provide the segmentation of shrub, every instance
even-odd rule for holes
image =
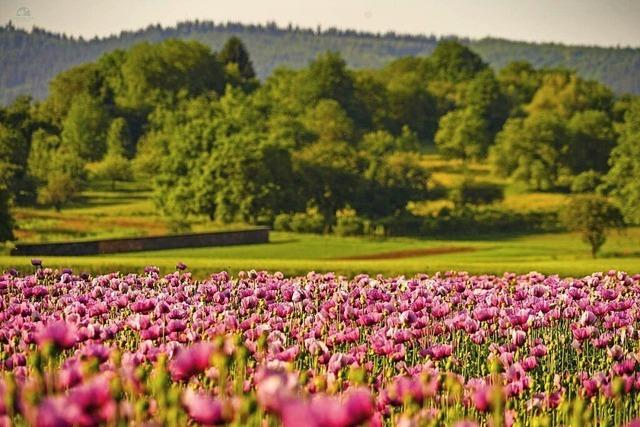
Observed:
[[[365,227],[366,221],[362,218],[357,216],[356,211],[348,207],[341,210],[336,213],[336,225],[333,230],[335,234],[342,236],[349,236],[364,235],[367,227]]]
[[[523,213],[492,207],[467,207],[457,209],[443,208],[436,213],[424,219],[421,229],[421,234],[428,235],[469,235],[538,232],[559,230],[557,215],[554,211],[532,211]]]
[[[402,214],[387,217],[380,220],[376,221],[375,226],[383,228],[385,236],[411,236],[420,235],[424,218],[420,216],[414,215],[408,212],[403,212]]]
[[[315,211],[309,211],[305,213],[296,213],[292,215],[289,223],[291,231],[302,233],[311,233],[322,234],[325,228],[325,223],[322,215]]]
[[[291,231],[291,223],[292,215],[285,213],[281,213],[276,216],[274,220],[273,225],[274,230],[279,231]]]
[[[464,181],[449,191],[449,197],[456,207],[461,207],[467,205],[475,205],[490,204],[504,199],[504,192],[502,186],[493,183],[485,182],[476,182],[468,180],[464,180]]]

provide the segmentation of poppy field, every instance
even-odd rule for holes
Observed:
[[[0,426],[123,426],[127,425],[346,426],[612,426],[635,425],[640,414],[640,357],[639,322],[640,276],[614,271],[575,278],[530,274],[476,275],[454,272],[393,277],[360,275],[349,278],[330,273],[309,273],[305,276],[286,277],[281,273],[242,271],[234,277],[223,271],[197,281],[181,262],[173,273],[164,276],[153,266],[138,274],[111,274],[96,276],[40,267],[33,275],[8,270],[0,278]]]

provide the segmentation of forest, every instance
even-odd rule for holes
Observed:
[[[377,34],[331,28],[302,28],[295,26],[279,27],[273,23],[262,25],[249,25],[237,23],[216,23],[209,21],[192,21],[181,23],[174,27],[152,25],[137,31],[128,31],[103,38],[95,37],[89,40],[50,32],[37,27],[28,32],[8,24],[0,28],[0,99],[0,103],[6,104],[20,95],[30,95],[36,99],[44,99],[47,95],[49,81],[58,73],[76,65],[97,60],[101,55],[116,49],[127,49],[140,42],[157,42],[171,38],[199,41],[215,51],[221,49],[226,39],[236,36],[242,39],[251,55],[258,78],[263,80],[280,66],[301,69],[319,54],[326,51],[341,51],[349,67],[359,69],[380,68],[392,60],[406,56],[422,56],[431,54],[440,40],[454,39],[471,48],[496,71],[514,60],[527,61],[537,68],[552,68],[559,67],[576,70],[579,76],[600,81],[619,94],[640,92],[640,53],[637,48],[615,47],[571,46],[552,43],[530,43],[491,38],[477,40],[449,37],[440,38],[430,35]]]
[[[526,62],[514,61],[496,72],[469,48],[453,40],[440,42],[430,56],[400,58],[378,69],[353,70],[337,52],[322,52],[303,69],[278,68],[263,83],[258,80],[249,53],[240,38],[231,37],[217,53],[198,42],[173,39],[154,44],[140,43],[128,50],[114,50],[89,63],[61,72],[50,83],[49,96],[41,102],[22,96],[0,111],[0,139],[2,240],[13,238],[9,206],[37,203],[61,209],[82,189],[90,174],[114,183],[136,179],[151,183],[156,208],[168,217],[206,216],[222,223],[266,224],[281,230],[344,234],[430,234],[460,232],[550,230],[562,217],[486,208],[504,196],[502,187],[470,174],[450,189],[435,182],[420,156],[433,151],[464,166],[471,161],[490,163],[494,175],[506,177],[529,190],[589,194],[591,198],[571,211],[599,212],[598,224],[640,223],[640,99],[632,96],[618,96],[602,84],[563,69],[538,69]],[[411,202],[447,198],[454,204],[421,216],[410,210]],[[564,222],[575,227],[575,217]]]

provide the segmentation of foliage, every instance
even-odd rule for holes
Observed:
[[[224,72],[216,57],[209,48],[195,41],[186,41],[171,39],[157,44],[142,43],[134,46],[128,51],[121,67],[123,87],[116,95],[118,103],[125,107],[149,111],[159,104],[172,104],[181,93],[190,96],[197,96],[208,91],[222,92],[225,85]]]
[[[623,218],[619,209],[608,201],[605,197],[592,195],[574,197],[562,212],[561,220],[568,229],[581,233],[583,240],[590,245],[592,257],[595,258],[599,250],[606,240],[609,229],[614,228],[620,228],[624,226]]]
[[[6,183],[8,177],[7,176],[6,169],[2,168],[2,163],[0,163],[0,243],[10,240],[13,240],[14,236],[13,232],[14,220],[10,212],[11,204],[11,194],[8,190],[8,187]]]
[[[422,235],[444,236],[458,235],[462,236],[469,235],[481,235],[527,233],[557,231],[559,227],[557,214],[553,211],[538,211],[518,212],[491,206],[477,206],[468,205],[455,209],[443,208],[431,215],[424,218],[420,231]]]
[[[112,188],[115,188],[116,182],[119,181],[127,181],[131,180],[133,176],[130,161],[124,156],[117,154],[107,153],[103,160],[96,166],[95,174],[98,178],[107,180],[112,183]]]
[[[605,180],[612,190],[612,194],[619,200],[626,220],[632,223],[640,223],[640,103],[636,100],[629,108],[625,115],[618,144],[612,151],[609,163],[611,168],[606,176]]]
[[[243,81],[249,81],[255,78],[255,73],[252,62],[249,56],[249,54],[244,44],[239,37],[234,36],[229,38],[217,56],[219,61],[226,66],[230,64],[234,64],[238,67],[238,72]]]
[[[336,214],[336,225],[334,228],[334,234],[341,236],[356,236],[365,234],[368,227],[368,223],[363,218],[359,217],[354,209],[348,207],[338,211]]]
[[[449,194],[449,198],[457,208],[461,208],[467,205],[472,205],[491,204],[495,202],[503,200],[504,196],[504,191],[501,185],[488,182],[482,182],[465,179],[462,182],[451,189]]]
[[[62,143],[57,136],[48,134],[42,130],[38,130],[33,134],[32,148],[28,161],[29,173],[39,182],[38,195],[38,203],[53,205],[58,211],[66,203],[70,201],[73,197],[82,187],[86,179],[85,160],[79,157],[77,153]]]
[[[38,99],[46,98],[49,81],[58,73],[75,65],[93,61],[106,52],[116,49],[126,49],[141,41],[156,42],[172,38],[197,39],[212,49],[220,49],[229,37],[241,37],[253,59],[257,75],[263,80],[280,66],[301,68],[319,53],[328,50],[340,50],[353,68],[377,68],[397,58],[409,55],[426,55],[432,53],[439,40],[433,36],[411,36],[392,33],[382,34],[363,33],[351,30],[325,29],[320,31],[296,27],[278,28],[272,25],[244,25],[236,23],[190,22],[180,23],[174,27],[149,26],[141,30],[90,40],[82,40],[36,28],[30,33],[12,26],[0,27],[0,55],[8,60],[0,62],[0,74],[6,77],[0,89],[0,101],[6,104],[20,94],[30,94]],[[640,83],[638,77],[638,49],[571,46],[554,43],[541,44],[487,38],[479,40],[458,40],[471,48],[496,70],[515,60],[531,62],[535,67],[561,67],[577,70],[582,77],[599,80],[613,88],[618,93],[639,93]]]
[[[615,134],[607,111],[597,110],[587,110],[576,112],[567,124],[567,128],[570,134],[570,143],[567,152],[568,165],[572,172],[577,174],[584,171],[593,170],[601,173],[607,171],[607,162],[611,151],[615,144]]]
[[[490,145],[491,141],[487,126],[487,122],[473,109],[467,108],[452,111],[441,117],[438,131],[435,136],[435,143],[441,153],[448,158],[455,158],[465,160],[480,159],[485,156]]]
[[[519,60],[496,74],[474,51],[458,39],[442,41],[431,56],[399,58],[381,68],[355,71],[341,54],[331,51],[320,54],[301,69],[279,69],[262,83],[255,79],[249,43],[233,37],[216,53],[200,42],[169,39],[155,44],[141,43],[127,50],[114,50],[95,61],[63,72],[52,83],[51,97],[35,105],[23,99],[0,111],[0,158],[10,173],[8,190],[18,204],[34,193],[59,195],[59,183],[71,179],[70,190],[83,187],[85,163],[97,161],[95,174],[114,183],[135,177],[150,183],[157,208],[169,218],[207,217],[222,222],[272,223],[278,215],[315,209],[321,217],[324,233],[338,225],[338,213],[353,208],[363,223],[414,221],[407,213],[409,203],[444,197],[447,190],[437,186],[421,159],[435,145],[445,157],[462,160],[461,169],[469,170],[488,157],[494,173],[532,190],[593,190],[597,183],[592,173],[605,174],[617,133],[623,131],[622,119],[633,112],[633,97],[615,99],[609,88],[564,69],[538,69]],[[499,199],[502,191],[496,186],[473,188],[472,184],[454,189],[457,207]],[[599,191],[616,190],[610,178]],[[444,166],[435,173],[452,175]],[[349,216],[340,227],[351,227]],[[70,196],[48,198],[69,201]]]
[[[10,199],[18,203],[25,203],[32,202],[35,194],[35,184],[27,169],[27,160],[31,147],[31,138],[34,131],[39,127],[45,125],[33,113],[33,106],[30,98],[20,97],[7,108],[0,108],[0,167],[3,171],[5,189],[9,194]]]
[[[571,185],[571,193],[583,193],[594,192],[602,182],[602,175],[597,172],[592,170],[588,170],[577,175],[574,178]]]
[[[456,83],[473,78],[479,72],[488,67],[477,54],[467,47],[454,40],[442,40],[435,48],[431,56],[435,75],[442,80],[447,80]]]
[[[526,183],[533,190],[548,190],[554,188],[562,175],[568,173],[568,167],[564,155],[569,138],[565,121],[553,114],[546,112],[531,115],[524,119],[520,118],[509,119],[505,124],[503,129],[497,136],[495,145],[490,150],[491,163],[495,173],[500,176],[510,176],[519,181]]]
[[[98,177],[112,182],[112,188],[115,188],[116,181],[127,181],[133,179],[133,173],[131,163],[126,156],[126,146],[130,146],[129,137],[126,121],[122,118],[118,118],[113,120],[109,128],[107,139],[107,153],[97,166],[94,174]]]
[[[85,94],[81,94],[74,97],[68,113],[62,123],[62,128],[61,137],[64,144],[76,153],[82,158],[88,160],[98,160],[103,156],[106,150],[106,140],[108,125],[108,117],[103,105],[97,99]]]
[[[38,196],[38,202],[47,205],[52,205],[58,212],[63,205],[69,202],[78,191],[77,181],[74,180],[69,173],[54,171],[47,177],[47,181],[45,185],[39,189]]]

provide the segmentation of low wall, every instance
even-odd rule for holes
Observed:
[[[201,233],[152,237],[126,238],[71,242],[26,244],[17,244],[10,254],[17,256],[37,255],[60,256],[91,255],[141,251],[199,247],[220,246],[247,244],[268,243],[269,239],[269,228],[257,228],[248,230]]]

